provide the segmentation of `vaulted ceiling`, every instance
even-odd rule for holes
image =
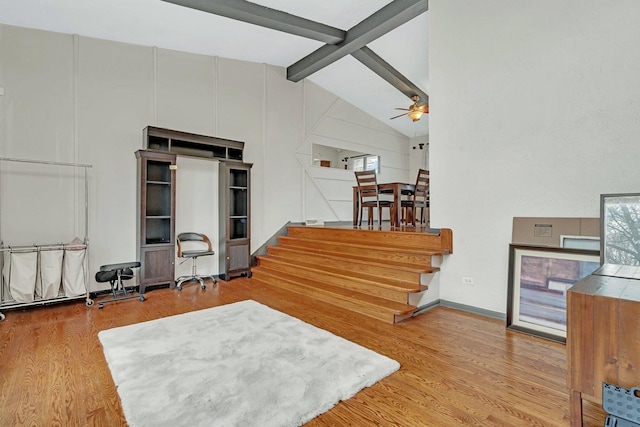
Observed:
[[[281,0],[107,0],[0,0],[0,23],[81,35],[104,39],[256,62],[286,67],[288,80],[297,81],[306,78],[377,118],[408,137],[417,137],[428,133],[428,114],[415,123],[405,116],[389,120],[401,113],[396,107],[408,108],[411,103],[410,95],[419,95],[422,102],[428,102],[428,25],[427,0],[325,0],[319,1]]]

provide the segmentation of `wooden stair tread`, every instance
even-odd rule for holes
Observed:
[[[299,277],[285,273],[262,266],[258,266],[252,270],[253,278],[260,280],[261,273],[267,275],[279,281],[285,281],[297,287],[303,287],[314,293],[319,291],[339,297],[349,299],[355,302],[369,305],[379,310],[383,310],[395,315],[403,315],[410,314],[416,311],[417,307],[407,304],[393,302],[373,296],[325,284],[317,280],[305,279],[302,282]]]
[[[374,249],[385,252],[396,252],[399,250],[410,253],[434,255],[441,255],[444,253],[440,250],[432,249],[422,249],[418,248],[387,245],[383,246],[363,244],[364,243],[353,243],[341,241],[323,240],[322,243],[329,243],[344,246],[366,249]],[[317,240],[293,236],[279,236],[281,238],[304,241],[310,243],[317,242]]]
[[[420,286],[419,282],[413,282],[389,278],[380,279],[371,275],[352,272],[349,275],[349,271],[333,267],[330,271],[322,270],[319,265],[297,260],[291,260],[283,257],[272,255],[267,257],[261,256],[256,257],[260,260],[267,258],[272,261],[285,264],[307,271],[311,270],[322,274],[326,276],[329,275],[333,277],[347,277],[352,281],[356,280],[362,283],[365,283],[372,287],[378,287],[410,293],[420,292],[428,288],[424,286]]]
[[[335,242],[319,242],[312,240],[286,236],[282,236],[278,238],[280,246],[289,248],[293,247],[298,248],[302,248],[309,252],[339,257],[343,257],[348,256],[353,259],[368,261],[374,261],[383,264],[404,268],[419,265],[424,268],[430,266],[430,257],[442,254],[436,251],[427,251],[403,250],[400,254],[397,248],[390,249],[385,247],[374,248],[370,246]],[[414,256],[418,259],[424,259],[425,266],[417,262],[411,262],[394,259],[394,258],[405,258],[408,256]],[[372,256],[367,254],[371,251],[375,251],[379,256]],[[325,248],[317,247],[324,246]]]
[[[392,265],[387,265],[372,261],[371,259],[355,259],[350,257],[348,258],[342,254],[324,251],[318,252],[314,251],[313,256],[327,262],[339,262],[343,261],[369,268],[370,267],[380,267],[388,269],[398,269],[417,274],[428,274],[436,272],[440,270],[438,267],[417,266],[413,264],[399,263]],[[306,255],[309,255],[309,250],[303,250],[293,247],[273,246],[268,248],[275,248],[279,251],[287,253]]]
[[[431,233],[416,233],[402,232],[387,230],[372,230],[348,228],[316,227],[309,227],[301,225],[292,225],[288,228],[289,236],[296,237],[303,237],[321,240],[333,240],[344,243],[357,243],[363,245],[375,246],[382,244],[387,247],[393,247],[404,250],[409,248],[422,249],[434,249],[440,252],[453,252],[448,240],[450,230],[446,229],[442,229]]]

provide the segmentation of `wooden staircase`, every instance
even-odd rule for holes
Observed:
[[[394,324],[409,317],[418,309],[409,303],[409,295],[425,291],[428,287],[421,284],[421,274],[435,273],[439,269],[431,266],[431,257],[452,253],[452,234],[450,229],[441,229],[439,233],[366,230],[343,228],[288,226],[288,235],[279,237],[277,246],[269,246],[266,255],[257,257],[257,266],[252,269],[253,279],[364,314]]]

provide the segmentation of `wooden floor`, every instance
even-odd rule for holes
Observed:
[[[309,426],[568,426],[568,391],[565,384],[566,356],[564,345],[506,330],[502,321],[439,306],[395,326],[335,308],[286,291],[260,285],[250,279],[241,278],[201,291],[197,285],[187,285],[182,291],[159,289],[146,293],[147,301],[141,303],[135,299],[106,304],[104,309],[87,308],[82,301],[6,312],[6,320],[0,324],[0,426],[126,426],[118,396],[96,335],[101,330],[248,299],[252,299],[393,358],[401,364],[400,370],[308,423]],[[585,426],[603,426],[604,414],[593,405],[585,405]]]

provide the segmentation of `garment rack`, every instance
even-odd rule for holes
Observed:
[[[88,279],[89,264],[88,231],[89,226],[88,203],[88,170],[93,166],[87,164],[46,161],[0,157],[0,180],[1,178],[1,169],[2,162],[9,162],[24,163],[70,167],[84,170],[84,234],[83,243],[64,243],[24,245],[18,246],[12,245],[4,246],[2,238],[2,225],[1,216],[2,212],[0,209],[0,309],[7,308],[13,308],[42,305],[84,298],[87,307],[93,306],[94,302],[90,297]],[[2,272],[4,260],[3,252],[21,253],[51,251],[60,250],[66,251],[81,250],[85,250],[83,263],[84,271],[84,283],[85,293],[77,296],[67,296],[59,295],[55,297],[47,298],[42,298],[34,297],[34,301],[17,302],[13,300],[9,300],[5,301],[5,289],[4,276]],[[5,320],[5,315],[0,311],[0,321]],[[36,268],[36,276],[40,267],[39,264]],[[1,188],[0,184],[0,200],[2,200]]]

